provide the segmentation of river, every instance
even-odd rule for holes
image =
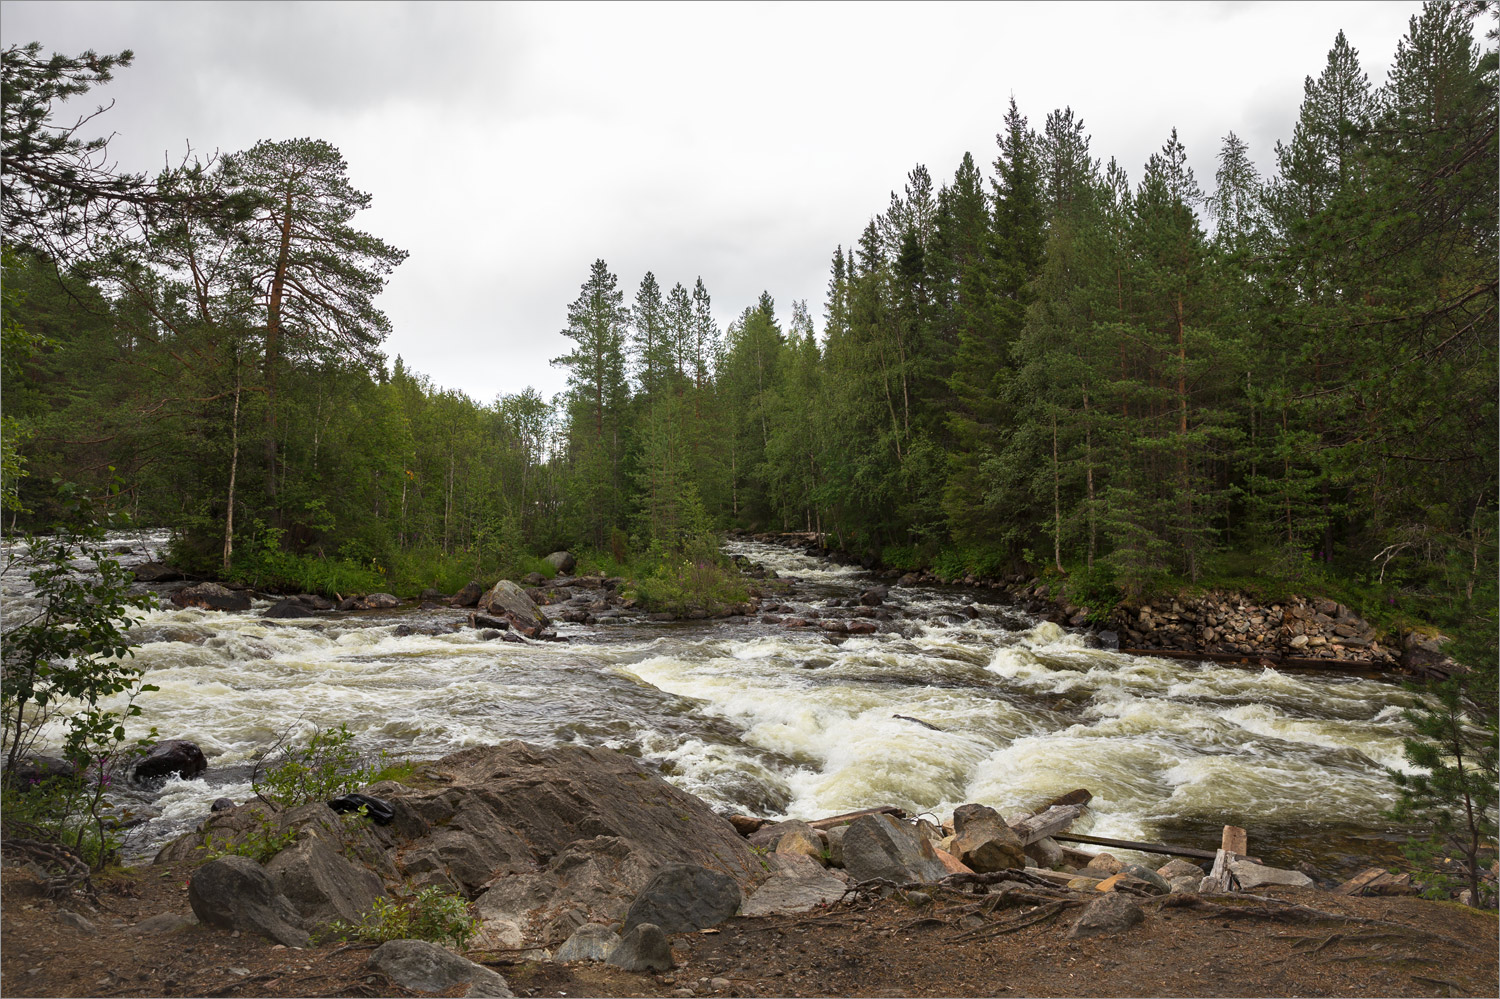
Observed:
[[[957,804],[976,800],[1011,815],[1079,786],[1094,792],[1090,815],[1074,832],[1213,848],[1226,822],[1248,828],[1252,852],[1283,867],[1305,860],[1334,877],[1390,856],[1397,836],[1380,814],[1394,801],[1384,767],[1401,767],[1407,693],[1382,680],[1244,669],[1134,656],[1089,647],[1087,636],[991,602],[994,592],[953,587],[893,587],[906,606],[903,632],[833,639],[817,630],[790,630],[753,619],[558,625],[566,643],[513,644],[482,640],[473,629],[426,635],[461,614],[413,608],[288,620],[263,620],[264,600],[243,615],[171,606],[147,612],[137,627],[137,659],[159,690],[141,695],[141,726],[198,743],[210,761],[207,774],[150,792],[128,791],[121,805],[151,818],[131,830],[126,855],[138,860],[200,820],[218,796],[245,800],[256,756],[284,734],[346,724],[362,749],[424,759],[499,740],[603,745],[646,759],[670,781],[722,810],[810,818],[885,803],[946,817]],[[784,598],[800,609],[859,594],[873,578],[780,546],[733,540],[728,549],[769,567],[793,587]],[[123,535],[138,561],[163,546],[164,534]],[[25,602],[24,588],[12,573],[3,580],[6,600]]]

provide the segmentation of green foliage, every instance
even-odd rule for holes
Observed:
[[[367,762],[353,744],[354,736],[342,722],[338,727],[314,732],[305,747],[286,746],[261,776],[259,769],[252,786],[258,795],[282,807],[292,807],[338,796],[383,779],[396,779],[410,772],[410,764],[390,760],[384,750],[374,762]]]
[[[1003,575],[1010,560],[1006,550],[996,546],[972,545],[947,548],[941,551],[933,561],[932,567],[935,574],[945,581],[959,580],[971,575],[977,578],[994,578]]]
[[[683,615],[697,614],[712,615],[731,605],[742,603],[749,598],[746,586],[738,570],[726,561],[711,538],[699,538],[674,551],[656,546],[637,559],[635,566],[636,578],[626,592],[648,610]]]
[[[296,842],[297,834],[293,829],[280,830],[273,816],[261,813],[255,828],[235,838],[218,839],[211,832],[206,838],[203,848],[209,861],[228,855],[244,856],[262,864],[266,863],[284,849]]]
[[[441,887],[427,887],[398,899],[377,898],[370,911],[356,925],[337,920],[330,926],[329,936],[341,940],[365,940],[379,943],[399,939],[418,939],[440,944],[450,944],[461,951],[479,930],[481,920],[473,913],[471,904]]]

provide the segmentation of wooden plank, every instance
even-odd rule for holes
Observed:
[[[1085,806],[1081,804],[1054,805],[1041,813],[1007,823],[1021,839],[1023,845],[1027,845],[1065,830],[1083,814]]]
[[[903,810],[895,806],[878,806],[816,820],[808,823],[814,829],[824,830],[849,823],[861,817],[884,814],[890,814],[900,818],[905,818],[907,813]]]
[[[1221,846],[1223,851],[1241,856],[1248,855],[1248,842],[1247,831],[1240,827],[1228,825],[1223,827]]]
[[[1052,834],[1056,840],[1132,850],[1142,852],[1199,859],[1215,859],[1216,853],[1212,851],[1162,844],[1120,840],[1069,833],[1070,834]]]
[[[1349,896],[1362,894],[1367,885],[1388,873],[1384,868],[1372,867],[1361,872],[1334,889],[1333,894]]]

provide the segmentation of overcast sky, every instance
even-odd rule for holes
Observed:
[[[593,260],[605,258],[630,300],[646,270],[653,270],[664,291],[702,275],[722,326],[768,289],[785,324],[794,299],[806,299],[819,324],[834,245],[850,245],[915,163],[926,164],[938,184],[949,179],[966,149],[990,172],[997,130],[1010,95],[1038,129],[1051,109],[1070,105],[1087,125],[1095,157],[1117,157],[1133,178],[1176,125],[1204,190],[1210,190],[1220,141],[1231,129],[1247,141],[1263,174],[1271,171],[1273,143],[1290,136],[1306,75],[1319,73],[1337,30],[1344,29],[1377,86],[1418,3],[1271,3],[729,4],[152,3],[2,2],[0,40],[63,52],[135,50],[136,62],[95,96],[117,101],[104,120],[116,134],[110,150],[124,169],[153,169],[186,149],[236,151],[263,139],[315,136],[341,149],[355,185],[375,198],[355,224],[410,252],[379,301],[396,328],[384,348],[438,383],[483,401],[533,385],[549,397],[564,386],[565,373],[548,363],[570,347],[559,331]]]

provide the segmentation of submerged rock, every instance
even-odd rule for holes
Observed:
[[[207,770],[207,762],[201,750],[195,743],[185,740],[164,740],[153,745],[147,754],[132,770],[132,779],[137,782],[162,780],[174,774],[184,779],[189,779]]]

